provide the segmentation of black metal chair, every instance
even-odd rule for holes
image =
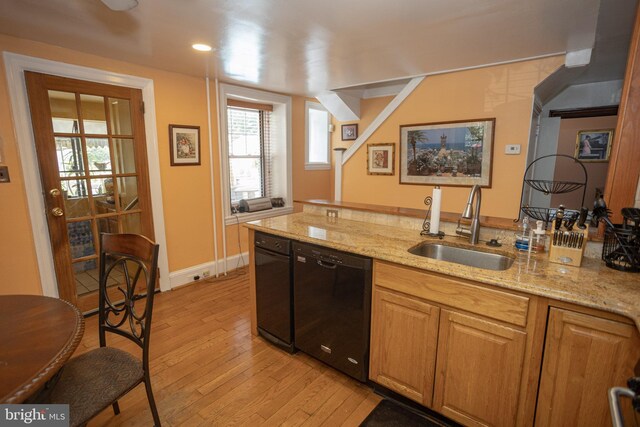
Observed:
[[[111,404],[116,415],[120,413],[118,400],[140,383],[144,383],[155,426],[161,426],[151,387],[149,369],[149,342],[157,271],[158,245],[143,236],[132,234],[102,234],[100,256],[99,311],[99,331],[100,347],[72,359],[64,367],[47,400],[51,403],[70,404],[70,426],[82,426]],[[142,359],[122,350],[106,346],[106,331],[126,337],[142,348]],[[107,282],[113,283],[113,275],[118,275],[118,290],[123,298],[123,304],[115,303],[116,298],[109,296]],[[136,306],[137,301],[144,310],[140,313]]]

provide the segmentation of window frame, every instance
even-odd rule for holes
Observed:
[[[261,178],[260,191],[264,197],[270,197],[271,195],[267,193],[265,186],[266,177],[265,176],[265,150],[264,143],[265,145],[264,130],[264,111],[256,108],[246,108],[226,105],[227,118],[229,109],[246,110],[254,111],[258,113],[258,117],[260,138],[260,155],[236,155],[232,156],[228,150],[227,157],[227,164],[229,164],[231,159],[260,159],[260,172]],[[234,204],[231,198],[231,184],[229,181],[229,193],[230,205]],[[229,144],[227,144],[227,149],[229,150]],[[227,133],[227,139],[228,137],[228,131]]]
[[[331,136],[328,128],[326,129],[327,137],[327,145],[326,149],[327,155],[327,162],[310,162],[309,160],[310,146],[309,148],[310,140],[309,134],[310,130],[309,112],[311,109],[326,112],[328,119],[328,124],[331,125],[331,116],[328,110],[322,106],[319,102],[305,101],[305,170],[331,170]]]
[[[292,100],[290,96],[282,95],[255,89],[246,88],[223,83],[219,83],[218,88],[218,96],[219,136],[218,140],[220,156],[220,177],[222,198],[223,216],[226,225],[240,223],[287,214],[293,212],[292,169]],[[227,103],[227,99],[272,105],[274,109],[271,113],[271,129],[278,128],[278,137],[271,140],[272,161],[274,161],[274,171],[276,168],[279,175],[271,178],[275,197],[283,197],[285,201],[285,207],[256,212],[231,214],[230,197],[229,152]]]

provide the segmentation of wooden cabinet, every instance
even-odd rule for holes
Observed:
[[[602,426],[611,425],[607,396],[608,388],[618,385],[624,386],[627,379],[633,375],[633,367],[640,356],[640,343],[635,325],[627,324],[561,309],[550,308],[549,318],[536,415],[536,426]],[[630,421],[632,416],[629,412],[625,418]]]
[[[518,424],[518,415],[523,377],[526,349],[529,342],[526,327],[530,310],[530,298],[480,285],[475,283],[382,262],[375,262],[373,287],[370,372],[371,380],[466,425],[481,425],[512,426]]]
[[[371,380],[467,426],[611,426],[607,392],[610,387],[626,384],[626,380],[634,375],[633,368],[640,358],[640,337],[635,325],[618,316],[547,299],[507,292],[477,283],[383,262],[374,263],[370,369]],[[633,420],[629,404],[624,419]]]
[[[433,390],[438,328],[439,308],[414,298],[376,287],[373,292],[372,309],[370,371],[370,379],[427,407],[431,406]]]
[[[437,368],[433,407],[437,411],[465,425],[476,426],[514,426],[516,421],[526,339],[526,332],[473,316],[446,310],[442,310],[440,325],[437,358]]]

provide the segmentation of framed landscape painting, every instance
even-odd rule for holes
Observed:
[[[456,186],[470,186],[478,184],[483,187],[491,187],[491,176],[495,118],[463,121],[405,125],[400,125],[400,184]]]

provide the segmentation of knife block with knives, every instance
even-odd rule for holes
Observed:
[[[553,221],[550,233],[550,248],[549,252],[550,262],[575,266],[580,266],[587,243],[589,226],[581,221],[579,227],[573,227],[572,224],[568,227],[562,225],[562,219],[555,219]],[[557,221],[561,222],[557,227],[556,224]]]

